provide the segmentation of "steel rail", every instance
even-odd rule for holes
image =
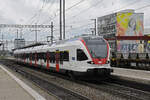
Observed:
[[[98,81],[94,82],[78,80],[72,80],[68,77],[64,76],[60,74],[55,73],[51,73],[51,74],[62,78],[68,80],[81,84],[97,89],[101,91],[107,92],[113,95],[120,97],[124,99],[137,100],[150,100],[150,93],[147,91],[142,90],[140,89],[136,89],[128,86],[124,86],[113,82],[113,81],[108,82],[106,81],[100,81],[102,82]],[[45,73],[45,71],[37,70]],[[49,72],[48,73],[49,75]],[[138,85],[137,86],[138,88]]]
[[[8,62],[10,63],[5,62],[1,62],[2,64],[11,69],[19,73],[29,80],[31,81],[43,89],[51,94],[52,94],[60,100],[91,100],[86,97],[75,92],[63,87],[57,85],[50,82],[40,75],[36,74],[38,73],[33,73],[33,70],[31,74],[30,71],[25,69],[26,68],[21,68],[21,66],[19,65],[13,64],[12,66],[12,63]]]

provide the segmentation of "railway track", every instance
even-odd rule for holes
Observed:
[[[115,76],[111,76],[111,80],[107,81],[110,83],[110,82],[116,84],[123,85],[124,86],[133,88],[139,90],[150,92],[150,85],[148,84],[146,84],[132,80],[130,80],[120,79],[119,77]]]
[[[141,90],[129,87],[130,86],[124,86],[120,84],[113,83],[113,81],[101,81],[103,82],[99,81],[90,82],[78,80],[72,80],[68,77],[55,73],[52,74],[60,77],[61,77],[61,78],[76,82],[77,83],[85,85],[99,90],[99,91],[103,91],[122,98],[124,99],[131,100],[150,100],[150,92],[146,91],[144,91],[144,89]],[[18,67],[22,69],[21,70],[20,72],[18,69],[19,73],[23,74],[21,75],[26,74],[28,73],[24,73],[24,69],[25,70],[33,74],[35,74],[41,77],[41,78],[44,77],[46,78],[43,79],[47,79],[47,80],[43,80],[41,84],[40,84],[41,86],[44,82],[46,85],[45,86],[45,88],[47,88],[47,84],[49,84],[49,83],[45,83],[49,80],[48,79],[48,77],[46,77],[43,74],[37,72],[42,70],[37,69],[36,71],[34,70],[30,70],[29,68],[23,67]],[[33,80],[35,83],[39,83],[39,81],[36,81],[40,79],[38,78],[32,78],[29,80]],[[71,99],[72,100],[88,100],[88,98],[74,99],[75,98]],[[53,93],[53,91],[56,91],[57,93],[57,89],[53,88],[51,89],[50,87],[50,90],[54,90],[49,92]],[[12,64],[5,63],[6,66],[11,65],[12,67]],[[70,98],[70,96],[68,95],[66,96],[69,96],[69,99],[67,100],[70,100]],[[19,66],[21,65],[18,65],[15,67]],[[27,76],[25,77],[29,77],[31,76]],[[76,98],[76,94],[74,94],[75,96]],[[64,99],[62,100],[66,100],[68,99]],[[15,68],[14,65],[13,68]],[[52,84],[51,86],[53,87]],[[48,71],[47,73],[49,73]],[[29,73],[28,75],[30,75]],[[4,62],[3,63],[4,65]],[[43,73],[43,70],[42,71]],[[72,93],[71,94],[72,96]]]
[[[106,82],[100,82],[102,83],[97,83],[93,84],[89,83],[91,84],[87,83],[82,83],[89,86],[100,90],[103,91],[110,93],[114,95],[119,96],[128,100],[150,100],[150,93],[143,91],[139,90],[124,86],[112,83]],[[97,85],[98,84],[100,85]]]
[[[37,74],[38,72],[37,73],[33,71],[27,70],[27,69],[22,67],[19,65],[12,65],[12,63],[1,62],[2,64],[11,69],[19,73],[29,80],[33,82],[41,88],[45,90],[47,92],[48,92],[54,96],[59,100],[91,100],[86,97],[75,92],[63,87],[61,87],[57,85],[51,83],[50,81],[46,80],[45,79],[43,76]]]

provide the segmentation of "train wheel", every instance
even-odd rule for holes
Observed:
[[[71,71],[68,72],[69,77],[73,80],[77,79],[76,78],[73,72]]]
[[[105,79],[106,78],[110,78],[111,74],[112,73],[108,73],[108,72],[104,74]]]

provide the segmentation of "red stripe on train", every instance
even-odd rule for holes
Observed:
[[[55,56],[56,60],[56,71],[59,72],[59,53],[57,51]]]
[[[49,63],[49,59],[50,57],[48,52],[47,55],[47,67],[45,68],[49,69],[50,65]]]

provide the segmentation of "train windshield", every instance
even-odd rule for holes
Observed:
[[[101,59],[102,58],[106,58],[107,56],[107,45],[104,39],[99,37],[84,37],[84,41],[86,42],[87,47],[89,50],[93,58],[97,58]]]

